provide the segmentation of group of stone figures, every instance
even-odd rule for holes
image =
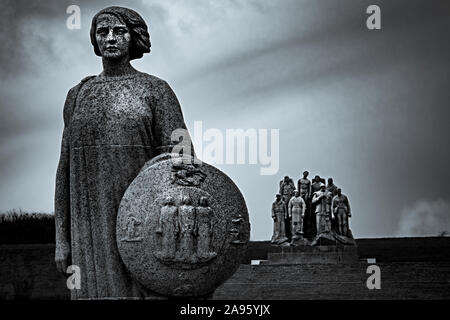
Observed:
[[[191,197],[186,195],[182,197],[182,202],[180,206],[177,206],[173,197],[169,196],[165,199],[164,204],[161,208],[159,217],[159,221],[156,233],[161,236],[161,250],[156,253],[157,258],[166,261],[176,261],[194,263],[201,261],[208,261],[217,256],[215,252],[210,251],[211,238],[213,230],[213,211],[209,205],[207,197],[200,197],[199,206],[193,206]]]
[[[199,206],[193,206],[191,196],[185,196],[182,197],[180,206],[176,205],[175,199],[171,196],[167,196],[165,199],[160,211],[156,232],[161,238],[161,250],[154,253],[157,258],[166,262],[179,262],[192,263],[209,261],[217,255],[215,252],[210,251],[211,238],[213,231],[214,215],[213,210],[209,206],[207,197],[200,197]],[[120,239],[123,241],[132,242],[141,241],[143,238],[141,234],[142,222],[131,214],[127,219],[127,229],[126,238]]]
[[[309,172],[305,171],[302,178],[299,179],[296,187],[294,181],[287,175],[280,183],[280,188],[275,201],[272,205],[272,217],[274,221],[274,228],[271,242],[277,244],[285,243],[289,241],[292,244],[308,244],[312,245],[321,244],[354,244],[353,236],[349,228],[349,219],[351,215],[349,200],[334,183],[332,178],[327,179],[329,184],[325,185],[325,180],[316,174],[312,182],[308,178]]]

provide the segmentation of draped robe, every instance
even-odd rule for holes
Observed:
[[[130,75],[110,77],[97,76],[87,78],[69,91],[64,107],[64,127],[60,157],[56,179],[55,202],[55,215],[57,250],[59,243],[69,242],[71,249],[71,264],[79,266],[81,275],[81,290],[71,290],[72,299],[89,298],[143,297],[149,293],[131,278],[119,255],[116,242],[116,220],[119,204],[125,191],[147,161],[161,153],[170,151],[174,144],[171,140],[173,130],[186,127],[178,100],[169,85],[163,80],[145,73],[138,72]]]

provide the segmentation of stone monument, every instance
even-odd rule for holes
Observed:
[[[292,233],[290,237],[282,233],[285,227],[278,219],[285,214],[283,207],[284,202],[280,194],[277,194],[277,199],[272,205],[272,216],[274,220],[274,233],[271,241],[272,245],[268,255],[268,261],[263,261],[262,264],[296,264],[300,263],[313,264],[317,263],[322,264],[357,263],[358,259],[357,247],[347,221],[351,215],[349,200],[335,184],[332,178],[328,178],[328,186],[324,185],[325,180],[316,175],[311,185],[307,177],[309,172],[305,171],[302,178],[298,180],[298,188],[288,204],[288,215],[291,219],[291,227]],[[290,183],[285,178],[282,182],[286,181]],[[312,192],[308,191],[311,186]]]
[[[249,236],[248,214],[244,199],[236,186],[225,174],[206,164],[200,164],[192,156],[194,152],[183,151],[181,161],[171,154],[180,141],[173,142],[172,135],[177,130],[187,131],[178,99],[166,81],[133,68],[130,61],[150,52],[151,43],[146,23],[136,11],[121,7],[108,7],[97,13],[92,20],[90,36],[95,54],[102,58],[103,73],[85,78],[68,92],[64,107],[64,126],[60,158],[56,175],[55,204],[56,247],[55,258],[58,270],[65,272],[69,264],[80,267],[81,289],[71,291],[71,299],[138,298],[161,296],[206,296],[235,271],[241,261]],[[186,145],[191,141],[187,132],[182,141]]]

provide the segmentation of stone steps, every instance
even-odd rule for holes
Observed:
[[[214,299],[419,299],[437,299],[450,298],[450,263],[427,263],[423,262],[409,263],[383,263],[377,264],[381,270],[381,290],[369,290],[365,284],[369,275],[365,273],[368,264],[362,263],[351,265],[280,265],[276,266],[266,265],[242,265],[233,277],[215,291]]]

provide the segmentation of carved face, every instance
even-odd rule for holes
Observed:
[[[99,50],[103,58],[113,60],[121,59],[129,55],[129,51],[131,42],[131,35],[127,26],[115,16],[110,14],[102,14],[97,18],[96,35],[96,39]]]
[[[299,197],[299,191],[295,191],[295,197]]]
[[[304,171],[303,174],[304,178],[307,178],[309,174],[309,172],[308,171]]]
[[[340,197],[341,195],[341,189],[339,189],[341,188],[337,189],[337,193]]]

